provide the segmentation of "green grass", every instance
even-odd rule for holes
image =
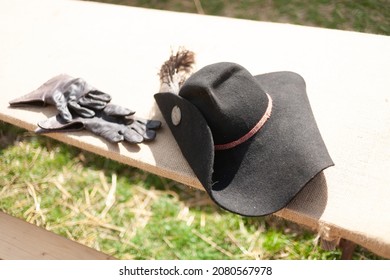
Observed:
[[[199,1],[193,0],[189,1],[171,0],[160,1],[156,0],[93,0],[96,2],[101,2],[150,8],[176,11],[194,13],[204,13],[210,15],[214,15],[248,19],[266,21],[288,23],[336,29],[351,30],[361,32],[390,35],[390,2],[387,0],[365,0],[361,1],[347,0],[338,1],[332,0],[317,0],[313,1],[303,0],[275,0],[271,1],[267,0],[227,0]],[[197,8],[196,2],[200,3]]]
[[[212,203],[204,192],[186,187],[174,182],[75,148],[43,136],[38,136],[26,131],[4,123],[0,123],[0,210],[45,228],[63,236],[122,259],[335,259],[340,258],[341,252],[337,249],[333,251],[322,250],[318,244],[316,234],[297,225],[271,216],[264,218],[250,218],[238,216],[221,210]],[[355,253],[354,259],[374,259],[378,257],[360,247]],[[110,197],[113,189],[116,195]]]
[[[340,250],[326,251],[321,249],[316,233],[290,222],[272,216],[261,218],[241,217],[224,211],[215,206],[204,192],[186,187],[177,183],[72,147],[43,136],[39,136],[5,123],[0,123],[0,210],[121,259],[338,259],[341,255]],[[196,1],[167,0],[163,1],[141,0],[99,1],[144,7],[232,17],[307,25],[390,35],[390,5],[388,1],[314,1],[294,0],[256,1],[252,0],[234,1],[199,1],[200,5],[196,6]],[[353,259],[380,259],[376,255],[358,246],[353,255]]]

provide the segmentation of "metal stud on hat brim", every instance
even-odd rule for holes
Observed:
[[[261,216],[273,213],[286,206],[308,182],[320,172],[333,164],[316,124],[307,96],[305,82],[301,76],[292,72],[276,72],[253,76],[244,68],[238,64],[224,62],[207,66],[192,75],[183,86],[178,95],[167,93],[156,94],[155,99],[184,156],[209,195],[219,206],[231,212],[246,216]],[[222,150],[217,150],[213,146],[233,142],[248,134],[259,122],[266,113],[269,103],[267,93],[271,97],[273,105],[271,114],[261,128],[235,146]],[[171,110],[176,105],[180,107],[182,118],[179,126],[175,126],[171,121]]]
[[[171,118],[173,125],[178,126],[180,124],[181,120],[181,111],[180,109],[177,105],[173,107],[171,113]]]

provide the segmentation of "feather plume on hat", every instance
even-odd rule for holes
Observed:
[[[159,75],[160,79],[160,92],[169,92],[173,93],[178,94],[181,87],[188,78],[192,75],[193,71],[193,67],[195,63],[195,53],[182,47],[174,55],[173,50],[168,60],[163,63],[160,69]]]

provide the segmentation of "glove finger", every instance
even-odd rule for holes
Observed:
[[[124,140],[124,136],[121,132],[122,126],[119,125],[115,123],[106,122],[101,119],[97,118],[95,118],[91,119],[85,120],[85,128],[95,134],[102,137],[108,141],[113,143],[117,143],[122,141]]]
[[[130,128],[128,128],[123,130],[123,134],[125,141],[129,142],[130,143],[135,143],[133,144],[141,143],[144,139],[142,135],[141,135],[136,131]]]
[[[154,120],[147,120],[147,121],[146,125],[147,129],[155,130],[160,128],[162,123],[160,122],[162,121]]]
[[[66,122],[68,122],[72,121],[73,118],[71,113],[70,112],[66,102],[65,100],[65,103],[61,102],[59,102],[55,104],[57,109],[59,113]]]
[[[103,102],[108,103],[111,101],[111,95],[108,94],[97,90],[94,90],[87,93],[87,96],[95,100],[98,100]]]
[[[67,105],[77,114],[82,117],[89,118],[91,118],[95,116],[95,112],[92,110],[85,107],[80,106],[77,102],[72,100],[73,101],[68,101]]]
[[[153,130],[147,129],[144,133],[143,135],[144,141],[151,141],[155,139],[157,134],[155,130]]]
[[[132,110],[121,106],[119,105],[111,104],[107,104],[107,105],[104,109],[104,113],[109,116],[113,116],[124,117],[129,116],[135,114],[135,111]]]
[[[120,142],[124,140],[130,143],[136,144],[140,143],[144,140],[142,136],[136,131],[130,128],[123,125],[118,124],[104,121],[101,121],[101,119],[91,121],[87,121],[86,128],[96,134],[104,138],[110,142],[115,143]]]
[[[160,121],[156,120],[151,120],[139,118],[136,118],[135,121],[136,122],[146,127],[146,129],[150,129],[155,130],[160,128],[162,123]]]
[[[155,139],[156,137],[156,131],[152,129],[148,129],[147,125],[146,125],[138,120],[131,125],[131,128],[141,135],[143,136],[144,141],[150,141]]]
[[[79,104],[85,107],[96,110],[102,110],[106,107],[107,103],[107,102],[99,100],[96,100],[92,98],[89,98],[89,96],[82,96],[78,101]]]

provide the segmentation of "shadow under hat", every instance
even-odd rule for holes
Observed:
[[[316,124],[306,92],[305,82],[301,76],[292,72],[276,72],[253,76],[243,67],[234,63],[222,62],[207,66],[194,73],[184,84],[177,95],[169,92],[156,94],[155,99],[182,153],[210,197],[221,207],[231,212],[246,216],[261,216],[273,213],[286,206],[311,179],[325,168],[334,165],[330,157]]]

